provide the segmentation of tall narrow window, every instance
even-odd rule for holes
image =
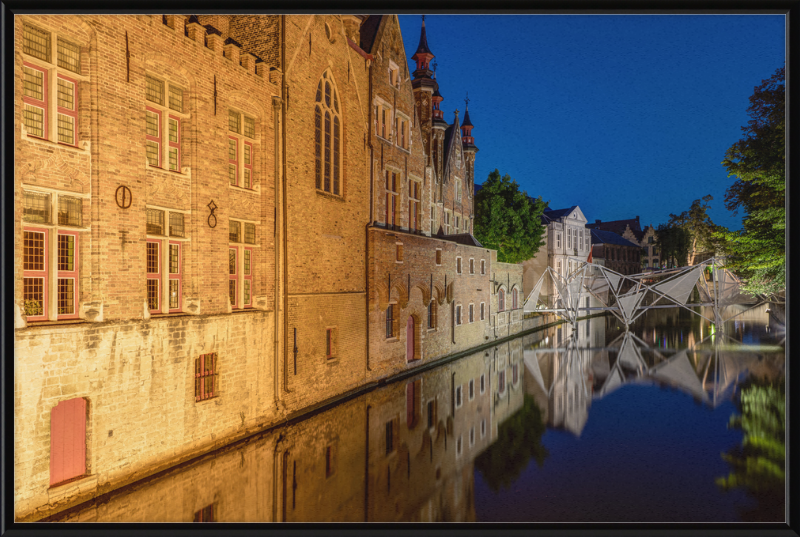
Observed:
[[[58,142],[73,146],[77,144],[77,128],[78,124],[77,103],[77,81],[58,74],[57,80],[58,88],[57,110],[58,118]]]
[[[157,167],[161,167],[161,112],[155,108],[147,107],[146,110],[146,153],[149,166]]]
[[[78,318],[78,287],[79,277],[77,257],[78,237],[78,232],[59,232],[57,249],[58,263],[58,296],[58,319]]]
[[[481,260],[481,275],[485,275],[486,274],[485,269],[485,260]]]
[[[473,323],[474,321],[474,306],[475,305],[471,304],[469,306],[469,323]]]
[[[252,143],[248,142],[244,142],[243,148],[244,152],[243,165],[244,168],[243,187],[251,190],[253,187],[253,147]]]
[[[428,305],[428,329],[436,329],[436,303],[434,299],[431,299]]]
[[[501,312],[505,310],[505,291],[502,289],[499,290],[498,307],[498,311]]]
[[[217,367],[217,353],[210,353],[201,355],[195,361],[195,395],[196,401],[202,401],[217,396],[217,378],[218,374]]]
[[[455,323],[456,325],[460,325],[462,324],[461,311],[461,305],[457,305],[455,308]]]
[[[485,320],[485,303],[482,302],[480,305],[480,320],[483,321]]]
[[[168,135],[169,137],[168,144],[169,148],[168,155],[170,171],[180,171],[180,119],[171,115],[168,117],[169,129]]]
[[[47,79],[47,71],[28,63],[24,63],[23,68],[24,73],[23,90],[23,98],[24,108],[23,119],[28,134],[36,137],[43,138],[47,138],[47,90],[48,86]]]
[[[391,304],[387,307],[386,314],[386,338],[391,338],[396,336],[396,314],[397,304]]]
[[[421,229],[421,225],[420,204],[421,190],[419,182],[415,181],[409,181],[409,229],[412,231],[416,231]]]
[[[238,276],[237,269],[237,248],[229,248],[229,299],[232,307],[237,307],[237,296],[238,292],[237,283]]]
[[[330,73],[326,71],[318,85],[314,109],[315,137],[315,183],[317,189],[340,196],[342,192],[342,166],[341,168],[343,131],[339,107],[338,93]]]
[[[229,135],[228,144],[228,160],[229,164],[228,168],[229,174],[229,180],[230,184],[235,186],[238,185],[238,138]]]
[[[243,255],[242,279],[243,291],[243,307],[252,307],[252,267],[253,261],[252,257],[253,253],[253,248],[243,248]]]
[[[147,287],[147,301],[150,312],[157,313],[161,311],[160,305],[161,291],[161,241],[155,240],[147,240],[146,262],[147,268],[146,279]]]
[[[385,453],[388,455],[394,451],[394,422],[395,421],[391,420],[386,423],[385,430]]]
[[[169,248],[168,268],[169,278],[169,312],[175,312],[181,311],[182,274],[181,242],[169,241]]]
[[[24,232],[23,245],[23,292],[24,310],[28,321],[47,320],[47,239],[48,233],[47,229],[26,228]]]

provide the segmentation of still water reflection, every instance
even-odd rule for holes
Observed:
[[[298,423],[271,430],[170,473],[53,518],[72,521],[692,521],[783,520],[784,450],[784,357],[782,324],[763,307],[744,313],[720,329],[682,309],[649,311],[626,333],[612,317],[596,317],[579,322],[575,331],[566,324],[524,336],[372,391]]]

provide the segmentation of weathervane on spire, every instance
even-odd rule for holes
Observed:
[[[465,105],[466,108],[468,108],[468,104],[469,100],[468,96],[468,92],[466,92]]]
[[[424,25],[425,18],[425,15],[423,13],[422,17],[422,21]]]

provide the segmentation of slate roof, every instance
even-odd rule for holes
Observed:
[[[461,126],[470,126],[474,127],[469,118],[468,107],[465,112],[464,120]]]
[[[591,235],[591,244],[610,244],[630,247],[639,248],[639,245],[635,244],[616,233],[609,231],[590,229]]]
[[[627,227],[629,227],[638,241],[641,241],[644,234],[644,232],[641,228],[638,218],[629,219],[595,223],[586,223],[587,228],[613,232],[620,235],[623,235]]]
[[[362,23],[360,27],[360,40],[359,47],[366,52],[371,54],[374,43],[383,15],[369,15]]]
[[[419,54],[427,53],[428,54],[434,54],[430,50],[428,46],[427,40],[425,22],[423,18],[420,39],[418,47],[414,55]]]
[[[475,237],[469,233],[461,233],[463,234],[444,235],[442,238],[449,241],[464,245],[482,247]]]
[[[545,209],[544,214],[550,218],[550,219],[554,220],[561,217],[571,213],[575,209],[577,208],[577,204],[568,208],[556,210]]]

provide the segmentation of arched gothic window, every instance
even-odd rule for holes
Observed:
[[[498,311],[502,312],[503,311],[505,310],[505,292],[502,288],[499,291],[499,304]]]
[[[326,71],[319,82],[316,93],[315,116],[315,180],[317,189],[337,195],[341,195],[341,153],[342,123],[337,89],[330,72]]]

